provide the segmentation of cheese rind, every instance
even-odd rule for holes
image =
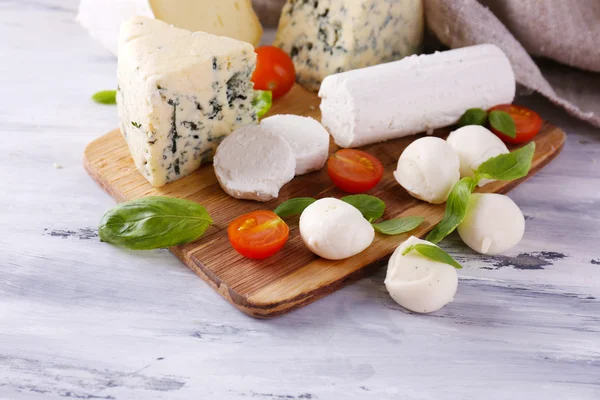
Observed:
[[[314,171],[322,169],[326,162],[329,154],[329,134],[319,122],[309,117],[305,117],[294,115],[276,115],[261,120],[260,124],[261,128],[269,132],[282,136],[291,146],[296,162],[296,175],[302,175]]]
[[[267,132],[259,126],[245,126],[235,131],[224,140],[218,148],[214,160],[215,173],[222,188],[226,193],[235,198],[262,201],[267,201],[278,197],[280,188],[286,183],[293,179],[296,165],[291,147],[281,136]]]
[[[160,186],[189,174],[198,168],[202,163],[211,159],[218,144],[230,133],[238,127],[258,122],[251,104],[254,91],[250,80],[255,64],[256,56],[251,45],[240,41],[199,32],[193,33],[170,26],[161,21],[144,17],[134,17],[123,24],[120,39],[117,100],[121,132],[125,138],[136,166],[153,186]]]
[[[317,0],[311,1],[288,0],[282,11],[277,34],[274,44],[289,53],[295,65],[298,83],[309,90],[317,91],[322,81],[327,75],[391,61],[416,53],[421,48],[424,31],[424,10],[422,0],[381,1],[377,0]]]
[[[486,109],[499,104],[511,103],[515,95],[516,85],[513,71],[510,62],[502,50],[490,43],[426,55],[406,57],[402,60],[329,76],[324,80],[319,93],[321,99],[322,123],[330,132],[340,147],[356,147],[432,130],[454,124],[467,109],[476,107]]]
[[[251,0],[93,0],[81,0],[77,19],[89,32],[93,37],[114,54],[118,55],[118,46],[119,28],[122,23],[133,16],[142,16],[158,19],[182,29],[193,31],[199,31],[232,38],[250,43],[257,46],[262,35],[262,28],[257,16],[252,7]]]

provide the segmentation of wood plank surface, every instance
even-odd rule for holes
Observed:
[[[266,318],[282,314],[316,300],[374,271],[409,234],[392,236],[377,235],[372,245],[360,254],[345,260],[333,261],[321,259],[305,247],[299,234],[297,217],[287,221],[290,227],[290,240],[279,253],[265,260],[252,260],[242,257],[230,246],[226,231],[230,221],[241,214],[260,209],[272,209],[288,199],[301,196],[318,197],[341,197],[345,194],[332,185],[325,169],[296,178],[281,189],[279,198],[266,203],[233,199],[224,193],[217,182],[211,164],[204,166],[191,175],[160,188],[153,188],[136,169],[123,138],[117,129],[89,143],[84,153],[84,166],[91,177],[119,202],[152,195],[177,197],[197,201],[206,207],[215,223],[197,242],[171,248],[173,253],[228,301],[244,313],[256,317]],[[379,197],[386,202],[385,219],[408,216],[422,216],[426,218],[424,223],[410,234],[423,237],[442,218],[445,205],[433,205],[414,199],[396,182],[392,174],[402,150],[420,135],[367,146],[362,149],[379,158],[385,167],[383,179],[369,194]],[[515,182],[494,182],[476,191],[506,193],[537,172],[559,154],[566,137],[562,130],[546,122],[536,140],[536,151],[529,176]],[[295,114],[320,118],[317,96],[296,86],[289,94],[275,104],[270,114]],[[450,129],[435,131],[436,136],[445,137]],[[330,151],[335,151],[336,147],[333,143]]]

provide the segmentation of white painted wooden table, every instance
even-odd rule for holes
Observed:
[[[81,154],[87,142],[117,126],[115,107],[95,105],[88,97],[96,91],[115,87],[115,59],[95,43],[74,21],[76,0],[0,0],[0,139],[0,399],[260,399],[271,400],[316,399],[600,399],[600,131],[575,120],[537,97],[523,100],[570,134],[564,153],[543,172],[510,194],[527,216],[526,238],[508,256],[484,259],[472,253],[454,236],[445,244],[464,265],[455,301],[436,314],[423,316],[406,313],[389,298],[382,283],[384,271],[291,314],[270,321],[255,320],[239,313],[167,251],[134,253],[99,243],[94,231],[103,212],[115,203],[83,172]]]

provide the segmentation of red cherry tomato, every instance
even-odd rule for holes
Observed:
[[[252,81],[256,90],[271,90],[274,99],[280,98],[288,92],[293,86],[296,77],[294,65],[289,55],[278,47],[272,46],[262,46],[255,49],[257,56],[256,68],[252,77]]]
[[[384,170],[382,163],[375,157],[361,150],[349,149],[343,149],[330,156],[327,163],[328,169],[328,173],[335,186],[346,192],[356,194],[363,193],[373,188],[381,180]]]
[[[507,112],[514,120],[516,127],[516,137],[512,138],[492,128],[491,129],[494,133],[506,143],[517,144],[529,142],[533,137],[539,133],[542,123],[542,119],[536,112],[524,107],[512,104],[503,104],[491,108],[490,111],[498,110]]]
[[[288,239],[289,233],[289,229],[287,225],[281,218],[271,211],[259,210],[241,216],[232,221],[228,227],[228,237],[234,249],[242,255],[249,258],[260,259],[268,257],[278,252],[285,244]]]

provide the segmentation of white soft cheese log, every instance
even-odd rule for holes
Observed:
[[[512,102],[516,87],[514,74],[510,62],[502,50],[490,43],[426,55],[413,56],[397,61],[329,76],[323,81],[319,94],[321,98],[322,123],[330,132],[340,147],[356,147],[432,130],[454,124],[467,109],[476,107],[487,109],[495,105]]]
[[[296,162],[296,175],[302,175],[313,171],[320,170],[324,166],[329,154],[329,134],[321,124],[312,118],[299,116],[298,115],[276,115],[263,119],[260,124],[261,128],[271,133],[276,134],[284,138],[291,146]]]
[[[158,19],[182,29],[193,31],[201,31],[221,36],[229,37],[257,45],[262,35],[262,28],[257,16],[252,8],[251,0],[104,0],[81,0],[77,19],[89,32],[100,43],[117,56],[119,31],[121,23],[134,16],[142,16]]]

